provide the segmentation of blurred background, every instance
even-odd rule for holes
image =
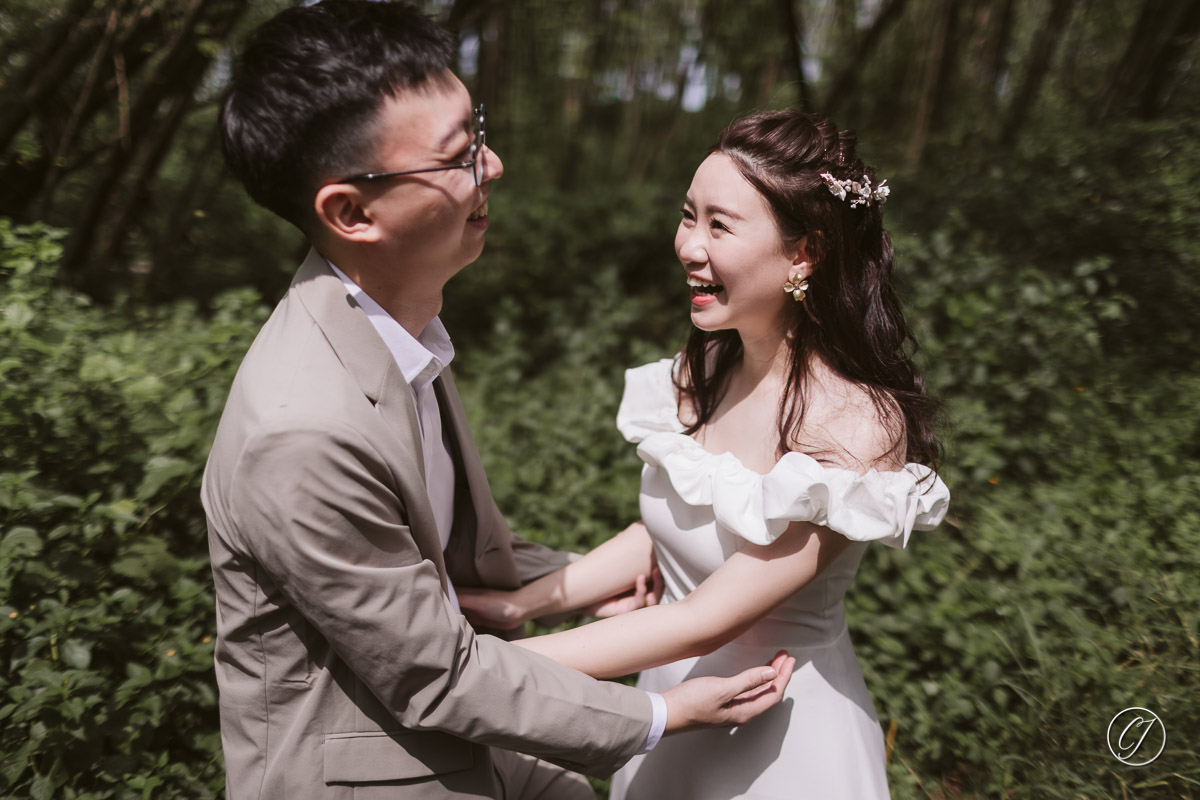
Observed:
[[[897,246],[896,267],[928,386],[945,403],[943,475],[955,496],[949,520],[902,551],[871,548],[847,601],[852,634],[886,735],[895,798],[1191,798],[1200,793],[1200,330],[1200,192],[1200,2],[1173,0],[439,0],[424,7],[461,38],[458,73],[488,110],[488,141],[507,165],[492,197],[486,253],[448,286],[444,317],[457,346],[456,373],[498,502],[520,534],[563,548],[586,550],[636,518],[639,460],[612,426],[625,368],[676,352],[688,332],[687,293],[671,242],[690,175],[728,121],[752,109],[790,106],[827,113],[859,136],[860,152],[894,188],[884,218]],[[211,660],[215,622],[198,480],[227,389],[241,357],[307,248],[300,234],[252,204],[222,169],[214,122],[231,55],[249,29],[291,3],[270,0],[4,0],[0,19],[0,796],[43,798],[203,798],[224,787]],[[1147,767],[1126,767],[1107,750],[1108,722],[1129,705],[1151,708],[1166,725],[1166,749]]]

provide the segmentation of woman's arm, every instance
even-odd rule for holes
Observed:
[[[795,522],[773,543],[767,546],[745,545],[682,601],[654,606],[558,633],[523,640],[515,643],[538,652],[599,679],[620,676],[687,657],[705,654],[732,640],[804,586],[848,547],[849,540],[837,533],[810,523]]]
[[[528,620],[551,614],[573,611],[626,592],[636,586],[642,587],[653,568],[653,546],[646,527],[639,521],[569,565],[513,591],[462,588],[458,590],[459,601],[464,613],[472,623],[500,629],[515,628]]]

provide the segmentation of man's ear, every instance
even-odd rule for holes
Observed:
[[[371,211],[361,190],[352,184],[336,183],[322,186],[317,192],[314,202],[314,211],[319,228],[325,231],[327,235],[344,240],[362,243],[377,242],[381,233],[376,224]]]

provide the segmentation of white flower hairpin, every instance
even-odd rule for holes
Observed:
[[[862,205],[869,205],[874,202],[882,205],[890,194],[890,188],[885,179],[878,186],[872,187],[870,180],[865,174],[860,182],[848,179],[840,180],[833,177],[831,173],[826,172],[819,174],[831,193],[841,200],[845,200],[850,197],[850,204],[852,208]]]

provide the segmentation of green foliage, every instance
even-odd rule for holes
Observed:
[[[494,493],[515,530],[558,548],[585,551],[636,519],[639,460],[613,428],[625,368],[658,356],[672,339],[679,342],[685,296],[680,270],[662,235],[676,215],[673,206],[630,190],[604,190],[565,204],[557,194],[544,189],[523,195],[518,203],[503,191],[493,196],[490,215],[498,228],[486,254],[449,287],[445,318],[459,345],[455,371]],[[673,311],[663,299],[662,285],[676,286]]]
[[[251,292],[223,296],[212,319],[202,319],[188,303],[160,311],[93,307],[84,297],[52,287],[61,233],[40,227],[17,228],[0,219],[0,575],[0,783],[9,797],[126,798],[213,796],[223,784],[212,670],[213,604],[204,521],[198,498],[200,473],[231,375],[263,314]]]
[[[941,470],[954,495],[950,520],[903,551],[871,548],[847,602],[852,634],[883,725],[895,730],[889,775],[896,798],[1185,796],[1200,779],[1196,664],[1200,655],[1200,427],[1200,374],[1192,320],[1197,211],[1190,187],[1200,170],[1200,153],[1176,127],[1128,125],[1119,159],[1105,134],[1036,138],[952,194],[944,187],[982,158],[969,150],[915,178],[898,174],[888,222],[896,235],[897,267],[928,383],[945,404],[946,455]],[[212,600],[197,482],[232,372],[265,314],[250,291],[221,296],[208,317],[185,303],[151,311],[123,301],[105,309],[53,285],[60,233],[0,222],[0,753],[5,797],[211,797],[222,782],[211,664]],[[488,251],[449,286],[444,316],[459,349],[454,368],[497,501],[519,533],[563,549],[586,550],[634,519],[640,463],[612,425],[626,368],[674,353],[687,333],[686,292],[669,243],[681,187],[606,188],[570,195],[505,179],[492,198]],[[1125,769],[1106,752],[1105,727],[1117,710],[1140,704],[1160,712],[1168,731],[1167,751],[1149,767]],[[1117,172],[1132,164],[1140,180],[1119,182]]]
[[[895,786],[910,786],[908,796],[920,796],[941,776],[979,796],[1118,797],[1121,784],[1180,788],[1200,776],[1193,743],[1200,726],[1200,705],[1195,696],[1200,594],[1194,580],[1200,543],[1200,466],[1195,453],[1181,454],[1181,442],[1195,441],[1200,408],[1193,393],[1200,381],[1194,376],[1164,379],[1130,393],[1110,386],[1071,401],[1075,413],[1056,429],[1057,450],[1046,454],[1060,474],[1034,482],[959,483],[951,525],[919,538],[907,552],[877,551],[865,562],[848,601],[851,623],[866,675],[885,727],[894,719],[897,730],[892,776]],[[1122,773],[1105,748],[1105,729],[1112,716],[1128,706],[1147,706],[1164,717],[1169,747],[1153,765]],[[1156,411],[1172,415],[1178,424],[1159,426],[1129,422],[1158,419]]]
[[[1148,368],[1186,367],[1200,358],[1200,343],[1195,336],[1195,309],[1200,303],[1200,286],[1195,279],[1200,256],[1200,198],[1193,183],[1200,170],[1200,131],[1195,120],[1148,123],[1131,121],[1082,132],[1049,125],[1028,136],[1019,152],[995,158],[995,152],[978,148],[947,149],[936,163],[902,183],[903,209],[917,211],[905,219],[921,232],[944,227],[950,234],[937,258],[955,257],[947,248],[969,237],[1012,267],[1024,270],[996,288],[1008,297],[1030,291],[1026,278],[1031,270],[1097,303],[1108,303],[1092,312],[1107,355],[1136,353]],[[949,206],[954,209],[951,221],[931,218]],[[955,185],[952,203],[945,196],[947,185]],[[1130,300],[1141,313],[1125,313]]]
[[[1157,348],[1153,333],[1182,338],[1195,324],[1159,309],[1180,302],[1197,236],[1189,218],[1110,215],[1072,191],[1032,192],[1034,172],[1050,183],[1108,169],[1107,157],[1089,136],[1051,171],[1040,155],[1018,154],[963,195],[947,196],[936,178],[897,210],[897,264],[928,383],[945,403],[946,456],[940,470],[954,493],[951,518],[939,531],[918,535],[908,551],[871,549],[847,602],[851,628],[885,730],[896,724],[889,776],[895,797],[1036,797],[1183,796],[1200,778],[1194,743],[1200,724],[1195,665],[1200,649],[1200,591],[1190,578],[1200,566],[1200,401],[1200,378],[1190,349]],[[669,355],[682,343],[684,308],[671,300],[679,268],[667,258],[646,258],[669,237],[665,198],[611,196],[606,202],[638,211],[630,218],[609,210],[618,250],[630,242],[641,255],[592,249],[589,203],[550,203],[537,194],[497,218],[490,251],[451,291],[450,304],[472,297],[469,320],[485,331],[462,349],[460,382],[499,504],[522,534],[582,549],[631,520],[633,487],[638,464],[613,427],[622,367]],[[1168,749],[1149,768],[1125,769],[1106,751],[1105,727],[1118,710],[1141,704],[1159,711],[1168,729]],[[1164,275],[1151,285],[1136,285],[1115,252],[1135,232]],[[1111,189],[1128,203],[1173,192],[1185,179],[1150,168],[1136,190]],[[1148,153],[1175,140],[1175,131],[1143,125],[1139,147]],[[1014,228],[1039,241],[1011,243]],[[1066,224],[1073,204],[1082,233]],[[990,226],[978,220],[988,207],[996,217]]]

